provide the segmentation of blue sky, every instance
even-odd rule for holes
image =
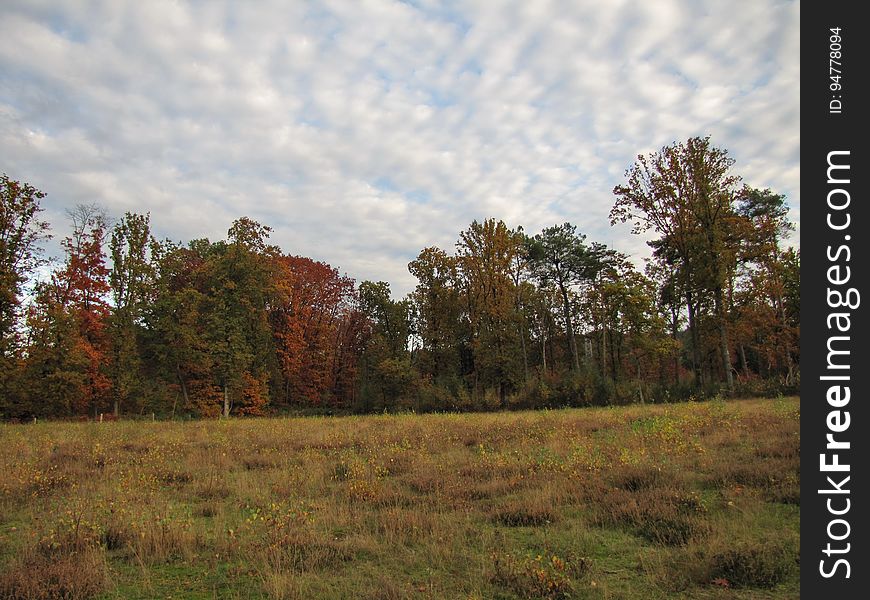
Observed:
[[[649,254],[644,240],[608,223],[613,189],[636,156],[695,135],[709,135],[737,161],[733,170],[751,185],[785,193],[799,226],[799,3],[776,1],[538,2],[331,1],[317,2],[66,2],[4,1],[0,34],[0,170],[47,192],[43,206],[58,238],[68,231],[64,211],[78,203],[99,203],[115,218],[127,211],[151,212],[154,231],[159,237],[223,239],[233,219],[243,214],[274,227],[273,240],[287,252],[326,261],[358,280],[387,280],[399,296],[416,285],[406,266],[425,245],[449,249],[472,220],[493,216],[531,232],[568,220],[589,236],[641,259]]]

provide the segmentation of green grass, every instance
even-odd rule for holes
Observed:
[[[495,414],[229,420],[176,423],[37,424],[0,426],[0,598],[592,598],[793,598],[799,596],[799,399],[780,399]]]

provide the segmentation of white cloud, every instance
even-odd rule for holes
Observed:
[[[234,217],[245,214],[274,227],[273,240],[289,252],[327,261],[358,279],[384,279],[402,294],[415,285],[405,266],[424,245],[448,248],[472,219],[494,216],[532,232],[567,219],[594,239],[641,257],[648,253],[643,240],[608,222],[613,190],[636,155],[691,136],[711,134],[716,145],[729,149],[747,183],[785,193],[799,218],[799,4],[786,2],[519,2],[496,8],[492,2],[407,3],[385,1],[293,3],[103,3],[87,9],[75,3],[6,3],[0,30],[0,143],[5,157],[1,169],[48,192],[45,202],[57,233],[64,234],[63,208],[96,200],[117,216],[127,210],[150,211],[156,232],[176,239],[222,238]]]

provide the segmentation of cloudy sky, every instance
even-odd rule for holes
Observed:
[[[244,214],[275,228],[272,239],[287,252],[325,260],[356,279],[389,280],[398,296],[414,288],[406,264],[426,245],[452,250],[459,233],[473,220],[493,216],[530,233],[569,220],[592,240],[604,242],[640,259],[648,254],[643,240],[608,222],[613,189],[636,156],[694,135],[709,135],[736,160],[735,170],[749,184],[787,194],[793,220],[799,222],[799,2],[766,0],[702,1],[433,1],[352,0],[249,2],[70,2],[4,1],[0,23],[0,170],[48,193],[42,205],[57,237],[69,231],[63,211],[79,203],[99,203],[115,218],[127,211],[149,212],[158,237],[223,239],[232,220]]]

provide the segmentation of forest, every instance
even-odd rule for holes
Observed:
[[[626,255],[584,236],[572,223],[557,224],[534,233],[494,217],[470,223],[450,250],[427,246],[407,265],[418,285],[407,297],[396,299],[387,281],[355,281],[331,265],[288,252],[270,243],[271,227],[244,216],[234,221],[223,240],[196,239],[184,243],[154,238],[150,214],[128,213],[112,220],[97,204],[69,209],[71,235],[60,241],[64,256],[51,262],[44,257],[51,226],[41,219],[43,191],[2,174],[0,190],[0,419],[95,418],[102,414],[172,418],[314,413],[469,411],[664,402],[704,397],[795,393],[799,386],[800,251],[786,244],[792,225],[784,195],[747,185],[733,170],[734,160],[707,137],[689,139],[637,157],[614,192],[610,223],[631,223],[633,233],[650,237],[651,256],[641,268]]]

